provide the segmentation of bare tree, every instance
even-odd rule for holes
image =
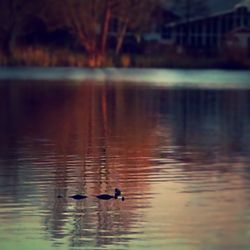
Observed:
[[[57,25],[66,26],[82,45],[84,47],[88,57],[89,65],[95,66],[99,66],[103,64],[106,56],[108,39],[110,32],[110,28],[111,20],[116,20],[118,25],[115,35],[117,41],[116,44],[116,54],[118,54],[122,46],[124,38],[128,30],[138,34],[140,33],[148,27],[150,23],[151,12],[153,8],[159,0],[42,0],[47,2],[47,9],[42,15],[44,19],[49,27],[54,27]]]
[[[116,4],[120,0],[43,0],[46,1],[47,8],[42,17],[50,28],[55,28],[64,26],[68,28],[73,35],[80,43],[84,48],[88,57],[89,65],[94,66],[100,66],[103,62],[106,52],[107,42],[109,29],[109,25],[112,13],[112,10]]]
[[[116,46],[115,52],[118,56],[122,47],[125,36],[128,30],[136,36],[140,37],[141,33],[142,33],[150,28],[153,18],[152,13],[155,8],[159,6],[159,1],[155,0],[121,0],[118,8],[115,13],[115,17],[117,21]]]

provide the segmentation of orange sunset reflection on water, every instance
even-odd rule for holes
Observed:
[[[250,246],[249,205],[249,180],[250,92],[241,90],[217,90],[171,89],[122,83],[97,83],[88,81],[82,83],[56,82],[25,82],[4,84],[0,85],[0,175],[0,223],[0,249],[13,249],[18,246],[11,239],[15,236],[21,249],[28,247],[23,239],[29,235],[28,241],[33,242],[46,249],[178,249],[246,249]],[[101,193],[112,193],[115,187],[119,187],[124,192],[125,200],[101,201],[94,196]],[[70,200],[69,196],[76,193],[87,194],[89,199],[81,201]],[[58,199],[58,194],[64,198]]]

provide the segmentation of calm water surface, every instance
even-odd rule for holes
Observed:
[[[0,250],[85,249],[120,249],[221,250],[250,249],[250,89],[199,89],[169,88],[117,83],[96,83],[88,81],[80,83],[64,82],[0,81]],[[102,201],[96,199],[94,195],[105,192],[112,193],[114,187],[121,187],[126,198],[124,202],[120,200]],[[90,197],[83,201],[76,201],[67,197],[77,193],[86,194]],[[58,199],[61,194],[64,198]]]

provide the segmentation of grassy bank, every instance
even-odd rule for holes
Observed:
[[[49,48],[37,47],[30,47],[21,49],[17,48],[12,51],[12,56],[8,57],[2,53],[0,55],[0,65],[5,66],[39,66],[43,67],[62,66],[76,66],[83,67],[87,65],[86,57],[80,53],[76,53],[66,49],[60,49],[54,50]]]
[[[105,60],[104,67],[126,67],[149,68],[181,68],[185,69],[193,68],[204,69],[208,68],[235,69],[250,69],[250,59],[234,59],[226,57],[221,58],[181,56],[169,55],[158,55],[160,54],[149,55],[151,54],[143,55],[124,54],[118,57],[109,54]],[[7,57],[4,53],[0,53],[0,66],[28,66],[51,67],[61,66],[82,67],[89,67],[87,57],[81,52],[76,52],[66,49],[55,49],[40,47],[30,47],[26,48],[15,48],[11,57]]]

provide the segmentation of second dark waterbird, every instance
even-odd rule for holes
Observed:
[[[121,198],[123,202],[125,199],[122,195],[121,197],[121,193],[120,189],[116,188],[115,187],[114,194],[115,195],[106,194],[102,194],[95,196],[99,199],[104,200],[116,199]]]

